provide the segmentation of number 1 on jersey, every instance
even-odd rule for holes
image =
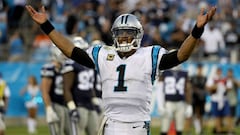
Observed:
[[[114,91],[117,92],[122,92],[127,91],[127,87],[124,86],[124,78],[126,65],[121,65],[117,67],[117,71],[119,72],[118,80],[118,84],[119,85],[115,86]]]

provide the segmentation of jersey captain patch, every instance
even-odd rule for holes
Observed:
[[[108,54],[107,59],[109,61],[113,61],[115,55],[113,54]]]

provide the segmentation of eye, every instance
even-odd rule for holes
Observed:
[[[136,37],[137,35],[137,30],[131,29],[119,29],[114,31],[114,35],[117,37],[130,37],[128,36],[132,37]]]

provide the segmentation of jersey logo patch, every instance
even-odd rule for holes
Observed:
[[[107,59],[109,61],[113,61],[115,55],[113,54],[108,54]]]

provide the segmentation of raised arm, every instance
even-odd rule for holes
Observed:
[[[203,7],[200,12],[200,13],[197,18],[195,27],[193,29],[190,35],[185,40],[182,44],[178,51],[177,56],[177,57],[180,62],[182,62],[188,59],[193,51],[199,38],[200,38],[203,32],[204,28],[205,25],[211,20],[214,15],[216,11],[216,7],[211,7],[209,11],[205,14],[205,10]]]
[[[32,18],[36,23],[40,25],[41,29],[45,32],[55,45],[62,51],[64,55],[72,59],[80,64],[81,64],[90,68],[94,68],[95,67],[93,62],[86,52],[83,50],[74,46],[74,45],[70,40],[60,33],[55,30],[52,24],[48,21],[46,12],[44,6],[41,7],[41,12],[37,12],[32,6],[28,5],[25,6],[25,7]]]
[[[25,6],[28,12],[34,21],[38,24],[39,24],[42,29],[49,37],[54,43],[67,57],[71,57],[72,52],[74,47],[73,43],[67,38],[62,35],[61,33],[57,32],[51,24],[49,26],[49,24],[46,12],[44,7],[42,5],[41,10],[41,12],[37,12],[32,6],[28,5]]]
[[[193,29],[191,33],[184,41],[179,49],[163,55],[161,60],[160,62],[159,69],[162,70],[166,69],[171,68],[185,61],[189,58],[193,51],[196,45],[204,30],[204,26],[211,20],[214,15],[216,11],[216,7],[212,7],[205,15],[205,9],[201,9],[201,11],[197,18],[196,24]]]

